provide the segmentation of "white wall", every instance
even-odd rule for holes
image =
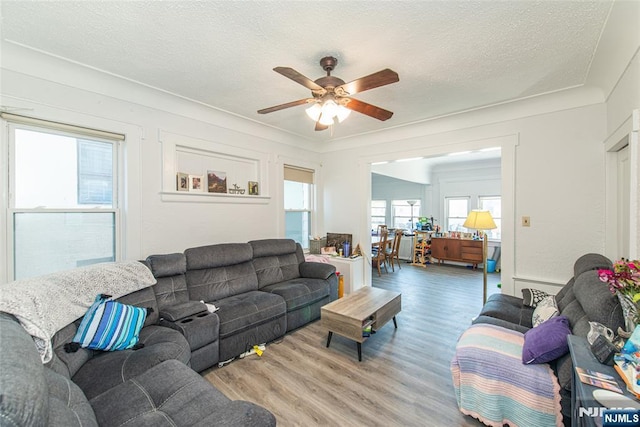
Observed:
[[[640,1],[617,0],[613,4],[608,20],[608,24],[601,35],[590,69],[586,84],[600,87],[606,100],[607,110],[607,136],[603,143],[605,152],[607,192],[606,196],[607,210],[606,222],[607,226],[605,254],[611,258],[617,258],[624,255],[634,258],[640,257],[640,150],[638,146],[638,132],[640,128],[640,34],[638,30],[640,23]],[[626,195],[629,199],[629,224],[616,224],[620,212],[616,212],[617,202],[616,197],[620,187],[616,181],[616,152],[628,143],[630,150],[631,182],[629,182],[630,194]],[[619,234],[624,228],[628,228],[630,247],[620,254]]]
[[[469,197],[469,209],[478,209],[478,198],[482,196],[500,196],[502,191],[501,180],[501,159],[496,159],[489,160],[440,165],[434,168],[432,174],[432,184],[431,214],[427,213],[437,219],[436,224],[440,225],[445,229],[446,208],[444,202],[444,197]]]
[[[151,254],[178,251],[196,245],[282,236],[283,226],[281,175],[283,162],[318,168],[318,216],[314,233],[353,231],[354,241],[368,249],[371,186],[370,162],[438,155],[498,146],[502,148],[501,180],[504,216],[503,220],[502,271],[503,292],[512,293],[532,282],[546,287],[564,283],[571,274],[574,260],[583,253],[605,251],[605,166],[603,141],[629,117],[629,106],[639,106],[637,55],[604,104],[600,90],[585,87],[420,123],[411,126],[323,144],[321,156],[304,141],[298,141],[291,135],[205,106],[14,46],[3,45],[0,103],[16,113],[127,134],[125,148],[127,185],[125,192],[126,225],[124,241],[124,258],[137,259]],[[169,133],[246,150],[255,150],[265,155],[270,199],[261,204],[163,202],[160,194],[162,178],[161,133]],[[6,225],[6,175],[0,175],[2,192],[1,221]],[[0,260],[6,260],[6,228],[2,226]],[[524,215],[531,216],[531,228],[521,228],[519,218]],[[2,133],[1,148],[6,153],[6,133]],[[0,161],[6,169],[6,157]]]
[[[371,178],[372,191],[371,200],[383,200],[387,201],[386,222],[392,228],[392,210],[391,208],[392,200],[420,200],[420,209],[414,208],[414,224],[418,217],[423,216],[423,212],[429,212],[427,200],[430,202],[430,198],[425,198],[425,194],[430,186],[372,173]]]
[[[411,182],[419,183],[427,185],[431,183],[431,167],[427,161],[419,160],[403,159],[406,161],[388,163],[376,165],[373,169],[374,173],[380,174]]]
[[[424,193],[429,186],[422,184],[408,181],[374,173],[371,174],[372,185],[372,198],[378,200],[406,199],[409,200],[413,199],[422,200]],[[420,216],[417,211],[414,211],[414,216]]]
[[[3,53],[0,104],[15,113],[39,118],[125,134],[124,150],[126,186],[123,190],[123,219],[124,231],[122,253],[123,259],[139,259],[155,253],[180,252],[189,247],[224,242],[244,242],[255,239],[284,236],[284,219],[282,211],[282,164],[288,163],[317,169],[320,180],[318,188],[322,192],[320,163],[310,151],[296,147],[290,137],[268,128],[183,99],[50,57],[9,46]],[[198,140],[265,154],[266,182],[261,182],[261,189],[269,189],[269,198],[263,203],[237,203],[201,201],[185,202],[162,201],[163,181],[162,134],[182,136],[187,140]],[[0,180],[2,188],[1,225],[0,282],[6,279],[6,254],[11,246],[7,243],[6,212],[8,197],[6,190],[6,173],[1,173]],[[6,172],[7,132],[3,132],[1,142],[1,164]],[[324,232],[321,214],[316,222],[316,227]],[[321,199],[318,208],[324,210]]]
[[[427,185],[393,178],[377,174],[372,174],[372,200],[387,200],[388,206],[393,199],[420,200],[421,204],[420,212],[414,211],[414,217],[424,216],[434,217],[437,224],[444,226],[445,210],[443,202],[444,197],[470,196],[470,204],[469,209],[477,209],[478,198],[482,196],[501,195],[501,180],[500,159],[490,159],[465,162],[442,164],[428,169],[428,181],[433,184]],[[390,215],[386,222],[391,223]]]
[[[640,130],[640,54],[637,50],[635,54],[624,73],[616,83],[615,88],[608,98],[607,107],[607,137],[604,141],[604,148],[606,152],[607,182],[607,191],[606,198],[608,206],[607,215],[607,238],[605,254],[611,258],[626,256],[636,259],[640,256],[640,153],[638,134]],[[618,253],[618,240],[621,236],[617,235],[620,228],[616,221],[618,215],[616,211],[619,184],[616,180],[616,152],[628,143],[630,152],[631,176],[629,200],[630,209],[629,218],[630,247],[623,254]]]
[[[631,145],[631,246],[630,255],[640,257],[640,149],[637,144],[640,127],[640,34],[637,30],[640,17],[640,1],[615,1],[610,22],[623,23],[605,27],[585,86],[518,102],[474,111],[419,123],[409,128],[391,130],[348,140],[341,140],[325,145],[325,150],[338,150],[338,145],[349,143],[350,147],[368,147],[366,156],[352,149],[342,151],[341,160],[358,164],[358,171],[367,170],[370,163],[393,159],[443,154],[498,145],[502,147],[501,179],[503,203],[502,275],[503,293],[518,294],[521,287],[533,286],[553,292],[571,276],[573,261],[584,252],[598,252],[617,257],[607,249],[614,246],[619,236],[610,227],[610,216],[615,213],[615,204],[611,202],[611,194],[617,186],[608,187],[612,153],[606,153],[624,139]],[[519,221],[523,215],[531,216],[531,228],[522,228]],[[326,193],[340,192],[334,182],[327,182]],[[325,218],[329,226],[335,219],[330,211]],[[355,199],[349,206],[354,209],[364,201]],[[353,224],[358,225],[364,221],[364,213]],[[356,171],[364,184],[367,175]],[[369,189],[363,188],[365,198]]]
[[[348,149],[327,155],[340,161],[326,164],[325,194],[342,205],[342,210],[353,211],[351,227],[361,231],[354,234],[354,241],[368,242],[366,218],[368,214],[363,207],[371,193],[368,176],[369,163],[408,157],[429,156],[498,146],[502,148],[501,176],[503,204],[502,277],[503,291],[512,294],[527,284],[535,283],[541,287],[563,284],[572,275],[573,263],[580,255],[589,252],[602,252],[604,248],[604,171],[602,141],[605,135],[606,111],[604,103],[588,106],[562,109],[556,112],[500,121],[500,109],[486,125],[472,125],[477,117],[472,113],[445,123],[434,122],[422,128],[423,133],[411,135],[386,133],[387,141],[369,146],[365,155],[360,149]],[[334,215],[336,211],[328,210],[325,217],[325,226],[330,228],[335,224],[347,225],[346,217]],[[341,179],[360,183],[359,191],[355,194],[342,186],[338,180],[332,179],[341,170]],[[524,215],[531,216],[531,228],[522,228],[518,219]],[[438,130],[457,124],[458,129],[442,132]],[[347,169],[343,167],[349,164],[358,166]],[[481,111],[482,116],[488,116],[488,111]]]

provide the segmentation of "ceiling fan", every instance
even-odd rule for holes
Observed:
[[[307,110],[307,114],[316,122],[315,131],[326,130],[336,119],[340,122],[346,118],[352,110],[383,121],[391,118],[393,112],[384,109],[362,101],[352,98],[351,95],[399,81],[398,74],[390,69],[385,69],[347,83],[335,76],[331,76],[331,72],[339,62],[335,57],[327,56],[320,60],[321,67],[327,72],[326,76],[313,81],[290,67],[277,67],[273,70],[311,90],[312,98],[306,98],[259,110],[258,114],[265,114],[304,104],[313,104]]]

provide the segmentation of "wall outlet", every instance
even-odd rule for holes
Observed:
[[[530,217],[528,216],[523,216],[522,219],[522,226],[525,227],[530,227],[531,223],[530,222]]]

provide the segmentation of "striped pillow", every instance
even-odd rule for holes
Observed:
[[[147,314],[147,309],[124,304],[111,300],[110,296],[101,294],[96,297],[95,301],[84,316],[72,341],[82,347],[96,350],[113,351],[133,348],[138,344],[139,334],[144,324]]]

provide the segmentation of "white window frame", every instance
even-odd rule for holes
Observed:
[[[450,228],[450,219],[453,218],[458,219],[462,217],[454,217],[450,216],[449,211],[449,202],[455,200],[462,200],[466,201],[467,205],[467,214],[461,219],[465,220],[470,210],[470,196],[453,196],[444,198],[445,218],[445,222],[443,232],[449,232]]]
[[[317,177],[317,170],[288,164],[284,164],[284,169],[289,168],[293,170],[298,169],[304,172],[311,173],[312,175],[312,182],[307,182],[283,179],[282,185],[284,186],[285,181],[295,182],[299,182],[310,185],[309,198],[309,205],[308,209],[287,209],[284,205],[284,193],[283,196],[283,205],[285,224],[286,222],[286,214],[293,212],[307,212],[309,215],[309,233],[314,234],[316,218],[316,211],[315,206],[317,187],[316,183]],[[310,244],[308,235],[305,244],[301,244],[303,250],[309,250]]]
[[[8,114],[3,114],[2,118],[7,120],[7,137],[8,143],[6,157],[6,162],[8,171],[7,180],[8,197],[5,223],[6,237],[6,254],[7,280],[11,281],[15,279],[14,219],[16,214],[25,213],[112,213],[114,217],[114,258],[117,262],[122,259],[122,238],[121,209],[122,201],[120,197],[121,179],[119,173],[122,158],[121,151],[121,143],[124,139],[124,135],[70,125]],[[112,186],[113,202],[110,208],[103,207],[97,208],[15,208],[15,144],[15,134],[18,129],[84,139],[89,138],[96,141],[113,144],[112,156],[113,178]]]
[[[391,223],[390,228],[404,228],[406,227],[396,227],[396,218],[407,218],[406,224],[410,224],[407,228],[415,227],[417,220],[420,216],[421,204],[421,199],[396,199],[391,201]],[[416,202],[413,206],[413,222],[411,216],[406,216],[396,215],[395,207],[399,207],[408,208],[411,213],[411,205],[407,204],[409,200],[415,200]]]
[[[382,218],[382,225],[386,225],[387,211],[387,200],[383,200],[380,199],[376,200],[371,200],[371,206],[370,219],[372,230],[374,233],[377,229],[377,225],[375,226],[373,225],[377,223],[373,221],[374,218]],[[384,215],[380,216],[381,215],[373,215],[373,213],[374,205],[373,207],[374,202],[379,202],[385,205],[383,206],[384,210]],[[377,207],[375,208],[379,208],[381,207]]]
[[[501,241],[502,229],[502,223],[501,221],[502,217],[494,216],[492,212],[492,216],[495,222],[496,221],[501,225],[497,228],[500,230],[499,235],[500,237],[491,236],[494,230],[486,230],[487,236],[488,234],[488,239],[496,241]],[[500,200],[500,204],[502,204],[502,197],[499,195],[494,195],[490,196],[478,196],[478,205],[479,209],[486,210],[483,206],[483,201],[486,200],[496,200],[496,199]],[[502,205],[501,208],[502,211]]]

